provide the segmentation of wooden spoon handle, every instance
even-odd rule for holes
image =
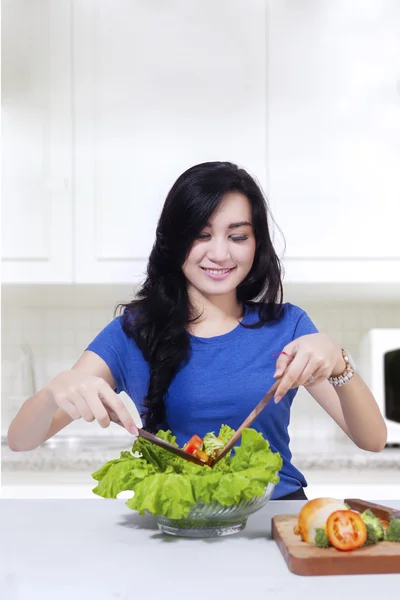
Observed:
[[[253,410],[238,428],[235,433],[217,456],[215,460],[212,462],[211,466],[213,466],[227,454],[233,447],[241,436],[243,429],[249,427],[273,397],[278,386],[280,382],[280,379],[278,379]]]
[[[204,466],[205,463],[195,456],[181,449],[150,433],[140,428],[139,427],[138,432],[139,436],[164,449],[184,459],[199,465]]]
[[[366,509],[370,509],[377,517],[387,522],[392,517],[400,518],[400,510],[391,508],[385,506],[360,499],[345,499],[344,502],[350,506],[354,510],[361,512],[365,511]]]

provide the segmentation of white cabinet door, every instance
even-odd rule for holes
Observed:
[[[8,283],[72,282],[72,218],[71,177],[72,159],[70,67],[70,2],[7,0],[2,3],[2,214],[1,224],[2,246],[2,281]]]
[[[168,191],[181,172],[200,161],[230,160],[248,168],[265,186],[266,178],[266,72],[266,6],[264,0],[242,0],[151,2],[144,0],[119,0],[117,8],[113,2],[86,0],[75,2],[74,21],[74,70],[76,209],[76,281],[81,282],[133,282],[141,280],[154,238],[158,216]]]
[[[295,2],[271,0],[269,4],[269,194],[275,217],[286,238],[286,256],[289,261],[334,259],[354,261],[352,265],[364,271],[391,265],[400,267],[399,223],[400,219],[400,2],[364,3],[361,11],[358,4],[344,0],[303,3],[300,10]]]

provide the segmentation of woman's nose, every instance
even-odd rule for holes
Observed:
[[[212,261],[217,263],[225,261],[229,258],[229,252],[228,243],[224,240],[219,240],[215,239],[211,241],[211,243],[208,252],[208,256]]]

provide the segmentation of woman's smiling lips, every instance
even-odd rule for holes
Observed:
[[[205,273],[208,276],[213,279],[218,280],[224,279],[229,276],[229,274],[237,267],[229,268],[209,268],[201,267],[201,268]]]

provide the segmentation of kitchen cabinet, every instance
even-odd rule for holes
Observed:
[[[223,0],[216,5],[179,1],[167,6],[140,1],[122,0],[116,9],[110,2],[91,0],[54,3],[43,0],[28,8],[23,0],[9,1],[4,6],[5,51],[5,101],[3,105],[4,154],[3,158],[3,283],[135,283],[142,279],[161,207],[174,180],[190,165],[209,160],[233,160],[256,174],[265,186],[266,177],[266,7],[263,0],[255,0],[249,7],[246,0]]]
[[[268,25],[269,89],[268,106],[269,115],[268,150],[269,195],[275,217],[285,236],[287,273],[289,280],[354,281],[399,281],[400,265],[399,221],[400,217],[400,92],[398,60],[400,53],[400,3],[370,3],[360,12],[348,1],[312,3],[298,7],[296,3],[271,0],[269,4]]]
[[[69,29],[70,25],[70,2],[8,0],[2,3],[2,186],[1,193],[2,281],[9,283],[71,282],[73,275],[72,197],[71,190],[72,155],[71,74]]]
[[[400,51],[400,4],[369,5],[357,16],[344,0],[333,3],[310,3],[299,10],[295,2],[228,0],[211,3],[176,1],[172,6],[140,0],[120,0],[117,8],[105,0],[72,0],[67,2],[8,0],[3,5],[2,166],[2,279],[4,283],[139,283],[143,278],[161,208],[172,183],[188,166],[207,160],[231,160],[247,168],[260,182],[267,195],[273,217],[285,237],[286,250],[279,230],[274,226],[274,242],[284,261],[286,283],[400,283],[400,245],[398,241],[400,179],[397,175],[400,158],[400,83],[396,61]]]
[[[183,0],[170,4],[124,1],[119,2],[117,11],[109,2],[88,1],[75,4],[73,33],[75,142],[74,165],[75,172],[76,282],[130,282],[142,278],[154,239],[157,221],[166,196],[176,178],[185,170],[196,163],[215,160],[231,160],[247,167],[265,184],[266,166],[266,128],[267,58],[265,50],[266,26],[266,9],[264,1],[222,0],[217,3],[187,2]]]

